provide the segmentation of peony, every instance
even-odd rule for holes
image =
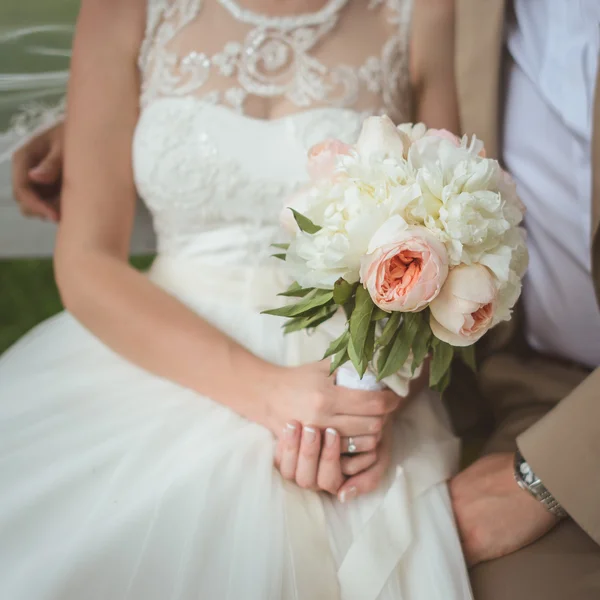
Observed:
[[[437,338],[454,346],[468,346],[479,340],[490,328],[494,323],[495,306],[497,297],[497,288],[493,277],[488,269],[480,265],[461,265],[451,270],[440,293],[430,304],[430,325],[433,333]]]
[[[411,142],[415,142],[425,136],[428,130],[424,123],[404,123],[397,126],[398,131],[404,134],[409,138]]]
[[[379,117],[368,117],[363,124],[362,130],[356,145],[356,149],[361,158],[368,163],[375,159],[391,158],[401,161],[406,157],[411,141],[407,134],[397,128],[387,116]]]
[[[448,258],[444,246],[424,227],[409,227],[401,217],[393,216],[376,232],[371,241],[368,253],[361,262],[360,278],[375,304],[384,311],[418,312],[427,306],[439,293],[448,273]]]
[[[303,214],[322,229],[312,235],[298,231],[288,250],[286,260],[295,279],[304,287],[330,288],[340,276],[350,282],[358,281],[361,258],[366,254],[369,243],[374,233],[389,218],[389,208],[374,195],[372,188],[362,186],[350,179],[343,179],[332,185],[321,185],[316,198],[311,195],[308,208]]]
[[[314,146],[309,150],[307,170],[310,177],[313,181],[321,180],[332,176],[336,169],[338,162],[338,157],[351,154],[352,150],[351,146],[335,139],[329,139]]]
[[[291,208],[302,214],[306,213],[310,205],[311,193],[311,187],[304,187],[293,194],[288,198],[283,209],[280,214],[280,224],[287,233],[292,234],[296,233],[299,230]]]

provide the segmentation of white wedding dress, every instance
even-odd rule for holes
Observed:
[[[0,359],[0,596],[1,600],[462,600],[472,598],[445,482],[457,466],[458,443],[449,431],[439,396],[425,392],[396,418],[393,466],[379,491],[342,505],[328,495],[306,491],[283,481],[273,464],[274,441],[271,433],[206,397],[137,368],[107,348],[66,312],[36,327]],[[364,115],[385,110],[399,120],[409,117],[407,48],[410,0],[330,0],[319,13],[276,19],[246,11],[230,0],[168,0],[149,3],[147,35],[139,57],[142,76],[141,114],[133,142],[133,162],[138,189],[153,216],[160,251],[148,277],[265,360],[291,365],[319,359],[333,333],[328,330],[282,336],[280,319],[259,314],[287,284],[286,275],[270,256],[270,243],[282,238],[277,219],[285,197],[303,182],[306,149],[327,137],[355,140]],[[272,98],[297,110],[269,121],[250,116],[252,108]],[[341,54],[337,44],[342,35],[358,36],[351,53]]]

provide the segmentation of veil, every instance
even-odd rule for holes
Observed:
[[[5,28],[0,27],[0,258],[8,256],[31,256],[50,253],[53,246],[53,230],[35,220],[22,218],[13,200],[10,166],[13,153],[33,136],[63,119],[74,28],[73,24],[45,24]],[[132,252],[145,254],[153,251],[156,246],[150,216],[140,204],[132,239]],[[77,2],[69,0],[71,5],[76,9]]]
[[[11,158],[13,153],[32,136],[57,122],[64,114],[64,102],[73,32],[73,25],[52,24],[0,28],[0,258],[15,256],[46,255],[51,253],[54,242],[54,229],[33,219],[23,219],[13,199],[11,175]],[[0,12],[7,10],[4,6]]]
[[[6,72],[0,72],[0,166],[3,171],[15,149],[26,140],[40,130],[53,124],[62,117],[64,110],[64,97],[68,76],[68,65],[70,57],[73,29],[72,25],[38,25],[11,29],[0,31],[0,46],[5,57],[10,57],[10,62],[6,67]],[[27,66],[31,64],[35,71],[23,72],[14,72],[11,63]]]

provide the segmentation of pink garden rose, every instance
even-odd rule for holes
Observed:
[[[409,148],[412,142],[408,134],[397,128],[389,117],[385,116],[371,116],[364,120],[360,135],[356,145],[356,149],[358,153],[364,160],[368,161],[375,157],[380,158],[384,157],[393,158],[399,161],[406,157]]]
[[[451,132],[445,129],[429,129],[426,135],[440,138],[450,142],[456,147],[460,147],[461,142],[460,138]]]
[[[445,140],[453,144],[457,148],[461,146],[462,140],[457,136],[451,132],[445,129],[429,129],[426,135],[440,138]],[[480,157],[485,158],[486,156],[486,152],[484,147],[482,147],[478,154]]]
[[[461,265],[451,270],[440,293],[430,306],[431,313],[430,324],[432,331],[437,338],[454,346],[468,346],[476,342],[489,330],[493,323],[497,291],[493,276],[487,268],[481,265]]]
[[[309,150],[307,170],[310,177],[313,181],[325,179],[333,175],[336,167],[338,157],[342,155],[348,155],[352,150],[351,146],[335,139],[328,139],[314,146]]]
[[[417,312],[425,308],[440,292],[448,273],[448,257],[445,247],[433,234],[423,227],[410,227],[399,217],[392,217],[374,234],[369,250],[369,254],[363,258],[359,277],[376,305],[386,311]]]

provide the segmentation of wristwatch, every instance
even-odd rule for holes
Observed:
[[[566,512],[554,497],[535,474],[518,449],[515,455],[514,469],[514,473],[517,484],[524,490],[528,491],[530,494],[544,505],[546,509],[559,519],[563,519],[568,516]]]

